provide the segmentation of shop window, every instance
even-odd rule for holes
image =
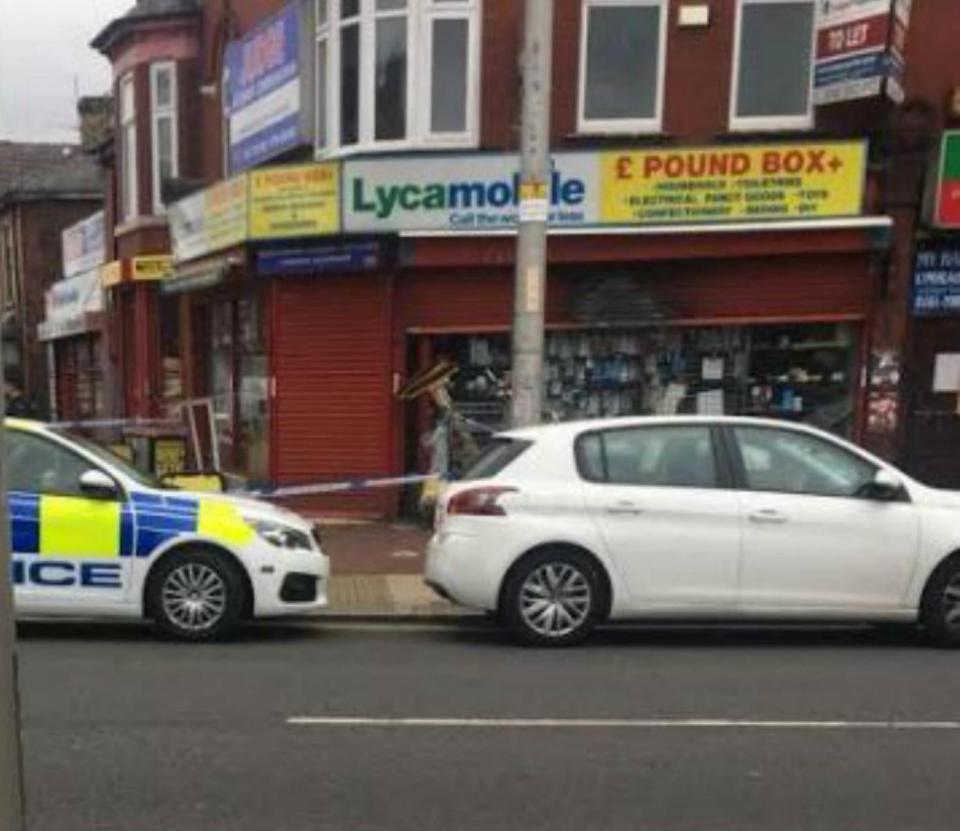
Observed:
[[[614,329],[560,329],[547,332],[545,347],[544,386],[544,420],[557,421],[653,414],[752,415],[804,422],[848,437],[852,432],[856,413],[855,398],[859,334],[851,324],[813,324],[707,327],[652,326]],[[440,468],[460,476],[496,432],[509,427],[511,349],[508,334],[467,334],[430,337],[428,366],[444,361],[457,365],[449,390],[461,430],[435,431],[437,424],[420,410],[411,411],[418,419],[413,447],[429,446]],[[446,442],[437,453],[437,434]],[[411,372],[426,368],[415,360]],[[424,467],[423,453],[417,461]]]
[[[262,307],[257,299],[220,300],[211,306],[208,375],[209,393],[213,400],[217,435],[222,466],[227,470],[255,480],[265,480],[269,474],[269,386],[267,353],[263,332]]]
[[[18,273],[18,266],[19,262],[16,252],[14,237],[14,228],[12,222],[6,222],[0,226],[0,274],[3,278],[3,299],[4,309],[8,310],[19,306],[19,299],[20,289]]]
[[[92,420],[101,417],[105,413],[102,365],[102,338],[90,335],[63,340],[55,346],[57,412],[61,419],[77,421]]]
[[[184,399],[180,336],[179,295],[161,296],[160,332],[161,370],[160,387],[163,407],[167,418],[177,418],[180,414],[180,404]]]
[[[153,213],[158,216],[166,212],[162,197],[163,182],[179,175],[178,146],[178,127],[177,84],[176,66],[173,61],[151,64],[150,71],[151,120],[152,156],[151,162],[153,201]]]
[[[395,149],[442,146],[476,146],[477,138],[479,25],[481,0],[316,0],[317,154],[374,148]]]
[[[584,132],[658,132],[661,128],[661,121],[668,8],[663,0],[585,0],[582,9],[579,86],[579,131]]]
[[[811,0],[739,0],[736,27],[730,120],[732,129],[752,130],[773,129],[800,129],[813,127],[812,90],[812,61],[815,33],[815,3]]]
[[[129,73],[120,80],[120,97],[119,116],[120,138],[119,179],[120,189],[120,215],[122,221],[130,221],[138,215],[137,146],[135,87],[133,73]]]

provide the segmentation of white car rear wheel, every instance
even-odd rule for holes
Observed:
[[[548,550],[527,556],[511,571],[504,589],[502,611],[504,620],[524,644],[545,646],[565,646],[579,643],[590,633],[599,618],[603,604],[603,587],[594,566],[587,557],[571,550],[559,549],[555,551]]]

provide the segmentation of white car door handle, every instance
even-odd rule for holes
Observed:
[[[788,519],[786,515],[774,509],[760,509],[749,513],[749,520],[756,523],[781,524],[787,522]]]
[[[614,515],[637,515],[641,514],[645,511],[640,505],[626,500],[622,500],[611,505],[606,508],[606,513]]]

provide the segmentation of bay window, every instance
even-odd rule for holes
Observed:
[[[165,213],[162,197],[162,185],[164,180],[178,176],[178,128],[177,105],[177,82],[175,65],[172,61],[151,64],[150,71],[151,118],[152,160],[151,166],[153,199],[153,214],[158,215]]]
[[[731,128],[746,130],[779,129],[803,129],[813,126],[812,93],[812,67],[815,32],[815,0],[738,0],[730,116]]]
[[[119,180],[120,212],[121,221],[125,222],[134,219],[138,214],[137,151],[137,140],[134,78],[131,73],[121,78],[119,96],[120,101],[119,114],[120,139]]]
[[[474,146],[477,142],[479,24],[481,0],[316,0],[317,154],[376,148],[394,149],[442,146]]]
[[[578,127],[579,132],[609,133],[618,132],[659,132],[661,121],[668,10],[666,0],[584,0],[582,7],[579,84]]]

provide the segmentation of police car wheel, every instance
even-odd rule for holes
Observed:
[[[208,550],[197,549],[176,553],[162,562],[152,577],[148,591],[148,606],[150,613],[161,632],[181,640],[204,641],[222,638],[235,628],[241,617],[245,602],[245,586],[235,567],[219,554]]]

